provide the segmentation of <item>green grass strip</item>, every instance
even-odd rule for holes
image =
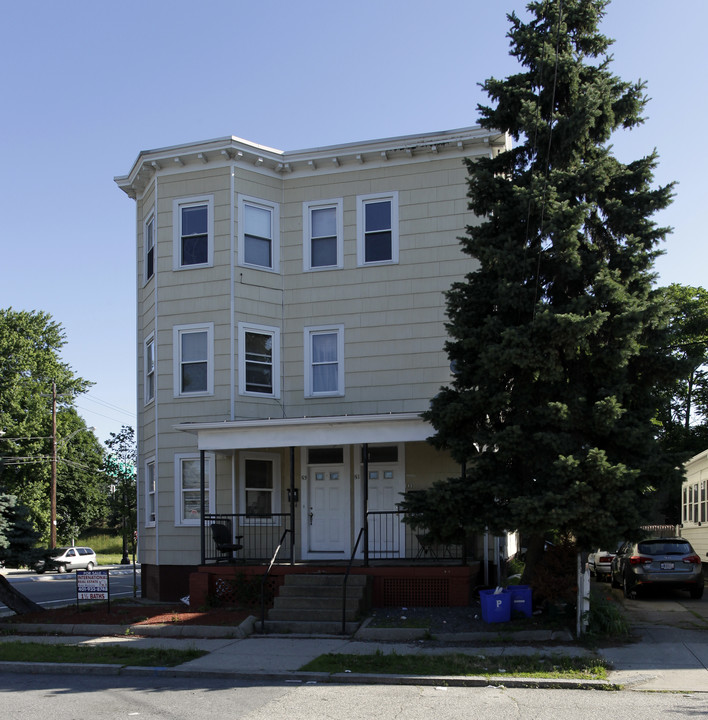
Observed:
[[[13,641],[0,642],[0,661],[19,662],[72,663],[111,664],[156,667],[172,667],[203,656],[207,652],[195,649],[179,650],[155,648],[137,648],[120,645],[68,645]]]
[[[607,679],[607,664],[603,660],[587,657],[552,655],[506,655],[502,657],[491,657],[458,653],[439,655],[404,655],[393,652],[386,654],[379,651],[370,655],[327,654],[320,656],[300,669],[304,671],[335,673],[346,672],[438,676],[499,676],[565,679]]]

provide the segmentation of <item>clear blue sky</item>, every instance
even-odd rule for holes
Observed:
[[[504,77],[519,70],[508,50],[506,11],[525,16],[525,3],[518,0],[360,0],[348,3],[331,0],[194,0],[7,1],[2,4],[0,59],[1,144],[0,199],[3,208],[0,307],[46,311],[65,327],[68,342],[62,356],[78,374],[97,383],[78,403],[80,411],[102,440],[135,420],[135,206],[113,183],[113,176],[127,173],[140,150],[231,135],[286,150],[469,126],[477,122],[476,104],[486,102],[477,85],[489,76]],[[616,0],[609,6],[602,30],[615,39],[613,71],[626,80],[647,80],[650,101],[644,126],[614,139],[618,159],[629,162],[657,148],[660,154],[657,182],[679,181],[675,203],[657,219],[675,229],[657,266],[661,283],[703,284],[707,266],[703,216],[708,205],[705,177],[708,153],[700,128],[708,114],[706,86],[708,6],[707,0]]]

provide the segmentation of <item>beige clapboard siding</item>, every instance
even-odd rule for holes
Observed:
[[[142,340],[155,330],[157,362],[157,423],[154,404],[139,406],[142,458],[154,452],[158,433],[158,513],[160,528],[160,563],[180,565],[199,562],[198,529],[174,527],[174,454],[196,451],[196,437],[172,429],[184,421],[205,422],[252,417],[374,413],[424,410],[439,387],[451,377],[444,351],[444,291],[475,264],[460,252],[458,237],[474,219],[467,207],[465,169],[460,157],[426,156],[415,163],[372,163],[340,173],[334,172],[276,176],[241,166],[207,167],[162,175],[158,178],[156,245],[157,307],[152,282],[143,290],[142,220],[138,221],[137,266],[139,314],[139,372],[142,376]],[[238,384],[238,322],[281,328],[282,399],[240,397],[230,384]],[[357,268],[357,196],[396,191],[398,195],[399,264]],[[214,324],[214,396],[174,399],[173,326],[209,322]],[[304,326],[343,325],[345,334],[345,397],[304,399]],[[273,273],[240,266],[237,249],[240,194],[279,204],[280,273]],[[212,195],[214,212],[213,267],[174,271],[173,203],[176,198]],[[343,199],[343,270],[303,272],[303,202]],[[451,460],[424,443],[414,443],[405,448],[407,486],[418,487],[457,471]],[[232,509],[232,459],[217,457],[216,496],[220,511]],[[149,188],[140,200],[138,216],[142,219],[155,201]],[[146,539],[142,548],[144,562],[155,561],[155,546]],[[349,448],[347,458],[354,472],[359,463],[357,448]],[[283,474],[288,466],[287,452],[281,452]],[[300,449],[295,463],[300,467]]]

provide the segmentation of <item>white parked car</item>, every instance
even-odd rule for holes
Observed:
[[[35,567],[36,572],[41,574],[49,570],[56,570],[61,573],[79,569],[92,570],[97,564],[97,560],[95,552],[91,548],[85,547],[66,547],[62,548],[57,548],[48,551],[44,560],[39,562]]]
[[[588,555],[588,565],[591,576],[595,576],[599,580],[610,581],[611,573],[611,567],[612,561],[615,556],[615,552],[606,551],[601,549],[598,549]]]

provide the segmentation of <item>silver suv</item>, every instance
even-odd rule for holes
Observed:
[[[659,586],[688,590],[692,599],[702,598],[704,590],[704,579],[701,560],[688,541],[679,537],[667,538],[646,539],[639,542],[626,542],[619,549],[611,564],[611,581],[613,587],[623,587],[625,597],[629,597],[642,587]]]
[[[64,548],[58,548],[48,551],[44,559],[38,563],[35,567],[36,572],[41,574],[49,570],[56,570],[61,573],[74,570],[81,569],[92,570],[97,564],[97,560],[95,552],[91,548],[85,547],[66,547]]]

